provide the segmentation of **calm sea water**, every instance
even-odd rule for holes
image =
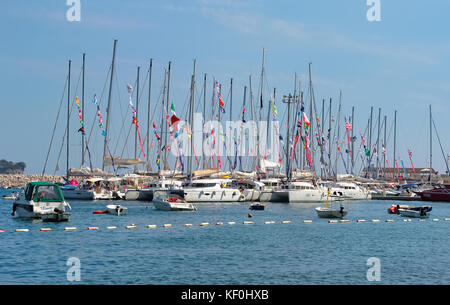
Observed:
[[[12,201],[0,200],[0,229],[5,229],[6,233],[0,233],[0,284],[214,284],[272,284],[276,285],[311,284],[450,284],[450,270],[448,266],[450,255],[450,221],[444,221],[444,217],[450,217],[450,203],[432,203],[433,209],[430,218],[423,222],[414,219],[410,222],[403,222],[403,217],[387,214],[387,208],[394,202],[384,201],[361,201],[344,203],[349,210],[347,217],[352,222],[331,224],[325,219],[320,219],[316,216],[313,204],[294,204],[268,203],[264,211],[248,211],[249,203],[224,203],[198,204],[197,212],[165,212],[155,210],[151,203],[123,201],[116,202],[128,207],[128,216],[92,215],[93,210],[100,210],[112,202],[85,202],[69,201],[72,207],[70,223],[46,223],[21,220],[11,216]],[[71,257],[77,257],[81,263],[81,282],[71,282],[67,280],[67,260]],[[369,267],[366,261],[372,257],[379,258],[381,269],[381,282],[369,282],[366,277]],[[88,226],[99,226],[99,231],[87,231]],[[66,226],[77,227],[77,231],[63,231]],[[53,228],[52,232],[40,232],[39,228]],[[137,229],[125,229],[129,224],[135,224]],[[28,228],[30,232],[14,232],[22,228]],[[160,226],[168,223],[173,224],[172,229]],[[356,223],[356,219],[367,219],[366,223]],[[254,225],[243,225],[243,221],[253,221]],[[106,226],[117,226],[117,230],[107,230]],[[150,224],[158,225],[157,229],[147,229]],[[395,219],[394,223],[385,223],[385,219]],[[380,223],[371,223],[371,219],[380,219]],[[290,224],[281,224],[282,220],[291,220]],[[198,226],[204,222],[210,222],[210,226]],[[0,197],[11,191],[1,190]],[[224,222],[224,226],[216,226],[215,222]],[[264,224],[265,221],[275,221],[275,224]],[[191,223],[194,227],[183,227],[187,223]],[[249,212],[253,213],[253,218],[248,218]],[[233,220],[236,225],[227,225]],[[304,224],[302,220],[313,220]],[[432,218],[440,218],[437,223]]]

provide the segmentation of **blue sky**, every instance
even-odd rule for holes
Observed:
[[[449,20],[446,16],[450,9],[450,2],[443,0],[426,1],[381,0],[381,22],[367,22],[366,13],[369,8],[364,0],[332,1],[195,0],[187,1],[155,0],[149,1],[81,0],[81,22],[68,22],[66,18],[66,0],[45,0],[39,1],[11,0],[2,2],[0,17],[1,44],[0,53],[0,72],[2,118],[0,122],[1,142],[0,158],[27,163],[26,173],[41,173],[67,74],[67,61],[72,60],[72,94],[81,94],[81,85],[75,90],[81,67],[82,52],[87,56],[86,81],[86,124],[89,129],[96,111],[90,100],[94,93],[100,96],[104,86],[112,55],[113,40],[118,38],[116,76],[113,94],[112,137],[118,137],[127,106],[126,84],[135,82],[137,66],[141,66],[141,83],[145,78],[150,57],[154,59],[152,100],[157,101],[162,86],[164,69],[172,60],[171,99],[179,112],[183,112],[188,97],[193,60],[197,60],[199,94],[201,90],[203,72],[208,74],[208,99],[211,93],[212,75],[228,90],[230,77],[234,79],[234,101],[241,102],[243,90],[251,73],[257,89],[261,67],[262,49],[266,48],[266,79],[268,93],[275,87],[279,96],[293,91],[295,72],[302,82],[302,90],[306,91],[308,62],[312,62],[312,74],[317,106],[321,108],[321,100],[333,98],[333,115],[336,115],[339,89],[343,92],[343,116],[349,116],[354,105],[356,117],[354,127],[357,134],[365,129],[372,105],[375,121],[380,107],[383,115],[388,115],[388,157],[392,159],[392,123],[394,110],[398,110],[397,131],[397,156],[409,166],[407,150],[412,149],[415,167],[425,167],[429,158],[428,105],[432,105],[434,118],[446,154],[449,150],[448,121],[450,85],[448,54],[450,50]],[[76,133],[79,123],[74,110],[71,120],[71,167],[78,167],[80,162],[80,135]],[[102,140],[98,127],[94,125],[91,148],[95,167],[101,167]],[[66,122],[60,120],[47,171],[54,171]],[[446,169],[436,138],[433,138],[433,165],[440,173]],[[124,157],[132,157],[134,138],[130,137]],[[59,165],[62,174],[65,167],[65,147]],[[281,120],[285,106],[277,99]],[[238,104],[233,111],[234,118],[238,119],[240,108]],[[64,102],[61,116],[65,118],[67,109]],[[142,116],[146,116],[146,106],[142,106]],[[104,105],[101,112],[107,113]]]

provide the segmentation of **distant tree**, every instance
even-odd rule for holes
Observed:
[[[13,162],[2,159],[1,161],[0,159],[0,174],[10,174],[23,173],[26,166],[27,165],[23,162]]]

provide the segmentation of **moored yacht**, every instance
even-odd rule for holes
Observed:
[[[32,182],[27,184],[25,189],[14,202],[12,215],[24,218],[37,219],[41,219],[44,221],[69,221],[70,214],[66,211],[66,207],[71,208],[64,198],[61,190],[59,186],[55,184],[46,182]]]
[[[235,202],[243,200],[244,196],[238,188],[231,188],[231,179],[197,179],[199,180],[194,180],[187,184],[183,187],[185,200],[188,202]]]
[[[327,191],[323,188],[311,182],[303,181],[293,181],[288,184],[288,189],[286,190],[288,194],[289,203],[316,202],[321,202],[327,200]]]

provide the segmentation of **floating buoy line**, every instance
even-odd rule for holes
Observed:
[[[346,219],[341,219],[337,220],[331,219],[327,222],[331,224],[342,223],[352,223],[350,222],[361,223],[370,222],[375,223],[379,223],[382,221],[379,219],[373,219],[369,220],[361,219],[357,219],[353,221]],[[0,227],[0,233],[15,232],[30,232],[30,228],[18,228],[10,231]],[[215,226],[236,225],[236,222],[231,221],[229,222],[214,222]],[[424,219],[418,218],[417,221],[420,222],[438,222],[442,219],[435,218],[431,219]],[[70,231],[78,231],[78,227],[64,227],[63,229],[59,228],[58,230]],[[124,226],[125,229],[129,230],[138,228],[137,224],[132,224]],[[95,231],[101,230],[101,228],[97,226],[89,226],[85,229]],[[54,231],[58,229],[47,228],[39,228],[38,231],[43,232]],[[251,221],[243,221],[242,224],[245,225],[254,225],[258,222]],[[171,224],[163,224],[159,227],[166,228],[170,228],[175,227],[175,225]],[[203,222],[198,224],[198,226],[203,227],[211,226],[209,222]],[[195,225],[191,223],[184,224],[176,225],[182,227],[194,227]],[[151,224],[146,226],[147,229],[155,229],[159,226],[155,224]],[[260,223],[266,225],[272,224],[276,224],[276,221],[265,221]],[[294,223],[290,220],[283,220],[278,223],[283,224],[289,224]],[[115,230],[119,228],[116,226],[107,226],[106,229],[109,230]],[[407,222],[412,222],[413,220],[409,218],[408,218],[398,220],[400,221]],[[393,219],[385,219],[384,222],[387,223],[392,223],[396,221]],[[301,223],[313,223],[313,220],[301,220]],[[450,218],[443,218],[442,220],[446,221],[450,221]]]

